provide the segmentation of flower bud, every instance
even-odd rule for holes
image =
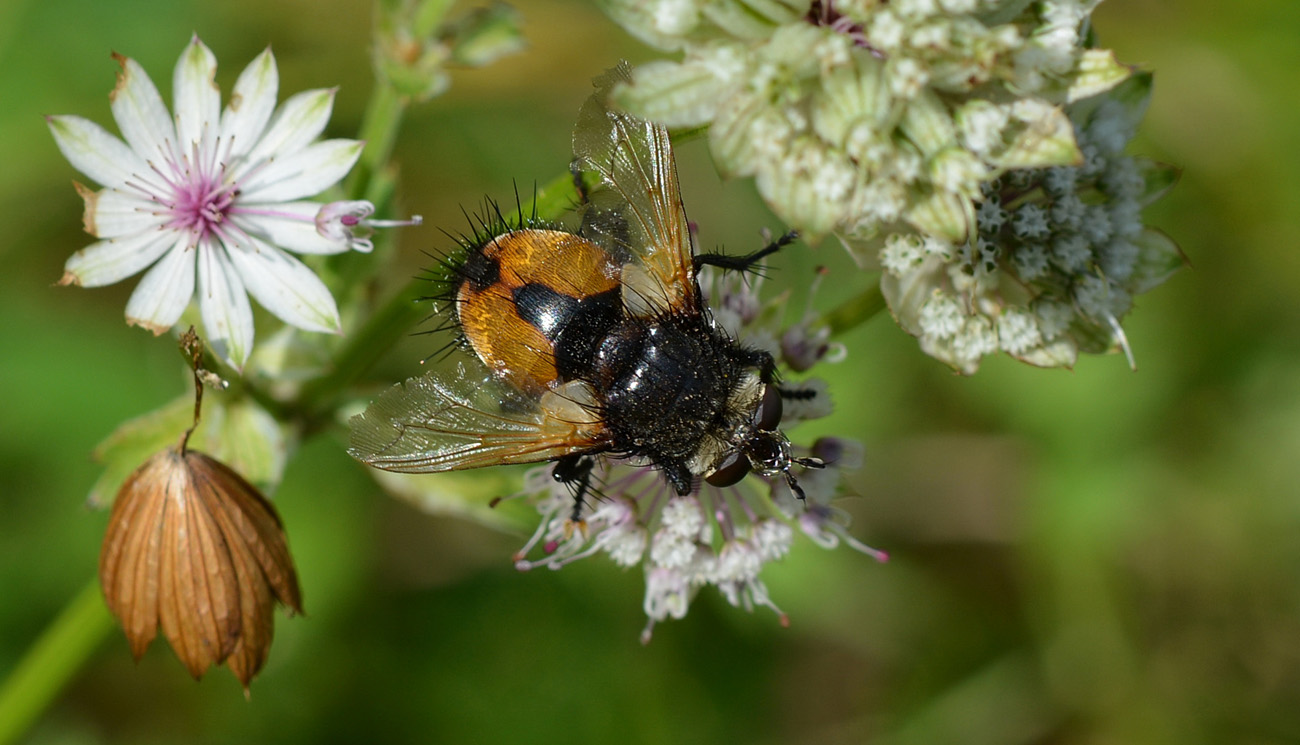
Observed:
[[[100,580],[108,607],[120,621],[137,660],[156,636],[159,625],[182,663],[197,680],[212,665],[226,664],[246,688],[266,660],[273,633],[273,610],[276,603],[287,605],[293,612],[301,612],[301,598],[296,574],[278,515],[257,489],[228,467],[203,453],[171,447],[155,454],[126,479],[114,503],[100,556]]]
[[[502,57],[522,51],[525,45],[521,29],[521,19],[517,10],[503,3],[496,3],[490,6],[475,9],[446,30],[453,40],[452,60],[461,66],[480,67],[491,63]]]

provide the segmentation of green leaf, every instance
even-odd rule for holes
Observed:
[[[879,270],[879,252],[884,246],[885,233],[873,231],[869,233],[848,235],[836,233],[836,237],[860,269]]]
[[[970,200],[945,191],[934,191],[914,197],[912,206],[905,215],[906,221],[923,234],[939,238],[955,244],[965,242],[969,228],[974,222],[973,206]]]
[[[190,440],[190,447],[204,452],[221,461],[267,494],[272,493],[282,477],[291,443],[288,430],[263,409],[250,399],[239,398],[214,406],[205,398],[202,422]]]
[[[482,67],[505,56],[522,51],[527,46],[521,30],[522,22],[517,10],[504,3],[498,2],[488,7],[475,9],[449,26],[447,31],[453,41],[452,62],[469,67]]]
[[[1130,291],[1136,294],[1145,292],[1158,286],[1168,279],[1172,274],[1188,264],[1186,257],[1176,243],[1163,232],[1153,228],[1146,228],[1133,242],[1140,248],[1134,272],[1129,280]]]
[[[287,429],[250,399],[226,397],[210,392],[205,396],[201,423],[187,442],[189,448],[204,452],[225,464],[268,494],[274,490],[283,474],[291,442]],[[127,476],[157,452],[176,445],[193,420],[193,396],[186,394],[155,410],[123,423],[94,449],[93,458],[106,467],[90,490],[87,503],[97,508],[110,505]]]
[[[1088,49],[1081,54],[1071,77],[1065,100],[1070,103],[1095,96],[1110,90],[1130,77],[1133,73],[1133,68],[1118,62],[1113,51],[1106,49]]]
[[[1153,92],[1153,76],[1150,72],[1136,73],[1123,83],[1109,92],[1106,97],[1124,105],[1125,123],[1130,131],[1135,131],[1143,118],[1149,105]]]
[[[811,3],[807,0],[713,0],[702,7],[702,14],[724,31],[741,39],[758,40],[767,38],[778,28],[794,22],[806,14]]]
[[[991,27],[1008,23],[1020,16],[1029,6],[1033,0],[1004,0],[998,3],[984,3],[984,7],[988,8],[985,12],[977,14],[977,18],[986,26]]]
[[[1079,351],[1088,354],[1097,354],[1114,352],[1119,350],[1119,346],[1111,328],[1080,318],[1071,324],[1069,333],[1076,343]]]
[[[909,103],[904,112],[899,127],[903,134],[927,157],[947,148],[958,144],[955,126],[952,115],[937,95],[928,89],[924,89]]]
[[[716,119],[709,130],[710,148],[719,171],[725,177],[740,177],[754,175],[756,168],[756,151],[751,133],[760,119],[774,118],[779,116],[758,96],[746,92],[733,97],[728,106],[719,110]]]
[[[379,59],[377,65],[383,77],[402,95],[422,101],[438,96],[450,87],[450,76],[441,65],[446,61],[438,53],[427,53],[420,56],[416,63],[408,64],[386,57]]]
[[[633,72],[632,85],[620,85],[614,89],[612,96],[614,104],[637,116],[654,121],[668,127],[694,127],[706,124],[714,118],[720,105],[728,96],[733,84],[719,78],[709,66],[700,61],[690,60],[681,63],[659,60],[638,66]]]
[[[454,471],[432,474],[402,474],[373,469],[367,469],[380,485],[390,494],[412,504],[422,511],[430,514],[457,517],[499,530],[514,532],[526,527],[532,517],[515,508],[495,508],[491,506],[493,499],[518,493],[521,487],[520,470],[508,466],[467,472]]]
[[[835,171],[837,167],[843,173],[850,173],[853,167],[843,153],[827,147],[819,139],[809,136],[797,137],[791,145],[786,159],[761,164],[757,177],[758,190],[773,211],[786,222],[804,234],[807,240],[816,241],[829,232],[840,222],[848,208],[848,198],[832,199],[822,195],[810,186],[816,179],[826,177],[825,172]],[[845,178],[854,179],[852,173]]]
[[[921,265],[901,276],[886,272],[882,273],[880,281],[881,292],[889,309],[897,324],[905,331],[914,336],[921,336],[920,314],[923,307],[944,284],[944,264],[939,258],[931,256]]]
[[[1153,75],[1147,71],[1133,74],[1117,86],[1098,95],[1082,99],[1070,105],[1069,109],[1072,120],[1082,123],[1089,123],[1102,103],[1110,101],[1121,103],[1123,110],[1123,127],[1129,131],[1135,131],[1144,115],[1150,101],[1153,89]],[[1082,129],[1087,124],[1081,124]]]
[[[1019,355],[1015,355],[1017,359],[1037,367],[1052,368],[1061,367],[1069,369],[1074,367],[1077,361],[1079,350],[1075,342],[1067,337],[1063,337]]]
[[[893,128],[884,124],[891,116],[892,102],[884,78],[883,63],[867,54],[854,55],[854,65],[836,67],[827,74],[821,87],[814,90],[812,102],[812,124],[819,135],[828,142],[839,147],[845,146],[852,127],[859,122],[866,122],[874,129],[882,131]]]
[[[1004,152],[992,159],[994,164],[1006,168],[1037,168],[1053,166],[1076,165],[1083,161],[1075,139],[1073,126],[1064,111],[1054,108],[1048,116],[1036,122],[1032,122],[1016,135],[1012,143]]]
[[[644,0],[597,0],[596,4],[608,15],[628,32],[647,44],[665,51],[675,51],[690,43],[704,43],[717,36],[715,29],[701,23],[699,6],[703,0],[686,0],[670,8],[667,17],[659,13],[663,9],[658,3],[649,3]]]
[[[112,504],[121,485],[129,475],[155,453],[177,444],[181,435],[192,422],[193,412],[193,396],[183,396],[158,409],[125,422],[96,446],[92,453],[94,460],[106,467],[93,485],[88,496],[88,503],[94,507],[105,507]]]
[[[1143,179],[1144,187],[1142,192],[1137,198],[1140,205],[1144,207],[1163,197],[1177,182],[1181,175],[1181,169],[1175,166],[1161,163],[1145,158],[1138,157],[1133,159]]]
[[[963,359],[959,357],[954,348],[954,339],[944,339],[940,340],[925,336],[918,336],[920,349],[926,354],[948,366],[955,372],[968,376],[973,375],[978,371],[981,359]]]

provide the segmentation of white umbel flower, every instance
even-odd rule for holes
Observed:
[[[1079,354],[1121,350],[1135,363],[1120,321],[1131,308],[1134,296],[1158,286],[1186,262],[1177,245],[1160,231],[1143,225],[1142,210],[1174,185],[1177,169],[1123,153],[1125,141],[1135,130],[1151,96],[1151,74],[1137,73],[1111,90],[1070,105],[1066,111],[1082,144],[1081,165],[1015,169],[982,185],[974,235],[944,253],[912,234],[892,234],[881,241],[882,291],[900,325],[920,339],[923,350],[967,374],[975,372],[982,357],[1000,351],[1039,366],[1073,366]],[[903,253],[899,246],[920,246],[922,250]]]
[[[847,470],[861,467],[864,455],[860,443],[824,436],[807,445],[793,444],[794,453],[822,463],[821,469],[800,465],[794,473],[804,493],[800,501],[783,476],[751,475],[738,483],[718,488],[700,479],[691,493],[682,497],[654,470],[632,460],[602,459],[592,476],[594,485],[575,516],[572,490],[553,476],[554,465],[541,466],[526,474],[524,488],[517,496],[527,498],[542,517],[537,529],[514,557],[518,570],[559,569],[581,559],[605,553],[619,567],[643,566],[646,578],[644,606],[648,621],[641,638],[648,642],[657,623],[684,617],[700,588],[713,586],[729,604],[751,611],[759,607],[771,609],[784,625],[787,617],[771,598],[761,576],[763,567],[790,554],[798,532],[825,548],[843,544],[883,562],[887,555],[853,538],[847,531],[848,514],[831,506]],[[789,292],[774,300],[762,300],[763,277],[705,267],[700,277],[700,290],[716,321],[748,347],[769,350],[787,373],[803,373],[821,363],[843,360],[845,349],[829,339],[829,330],[813,308],[822,273],[809,289],[808,305],[800,316],[789,309]],[[827,384],[818,377],[782,381],[782,427],[832,414],[832,400]],[[918,241],[912,248],[920,257],[928,250],[941,254],[947,248]],[[954,309],[957,324],[964,323],[960,308]]]
[[[216,58],[196,35],[181,55],[174,70],[174,114],[169,113],[154,83],[134,59],[116,57],[122,68],[110,103],[123,140],[80,116],[51,116],[47,121],[59,147],[74,167],[103,187],[98,192],[77,185],[86,203],[85,228],[99,240],[69,258],[61,283],[90,287],[108,285],[145,270],[126,307],[127,322],[161,334],[176,324],[196,292],[208,340],[228,362],[241,370],[253,347],[254,329],[249,294],[280,320],[307,331],[339,332],[339,314],[330,292],[313,271],[288,253],[331,254],[368,246],[344,235],[319,232],[315,221],[324,204],[303,200],[334,185],[353,167],[364,143],[341,139],[316,142],[331,113],[334,90],[322,89],[298,93],[276,108],[278,73],[272,52],[264,51],[241,73],[224,111],[215,82]]]

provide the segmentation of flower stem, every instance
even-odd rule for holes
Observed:
[[[336,355],[327,373],[306,383],[299,394],[300,408],[309,413],[309,420],[328,416],[340,393],[361,376],[391,347],[402,337],[409,333],[412,326],[429,313],[429,309],[416,301],[428,294],[427,282],[412,280],[367,320],[364,326],[355,333]],[[317,422],[307,421],[308,428]]]
[[[28,650],[0,687],[0,745],[8,745],[22,736],[113,628],[113,620],[104,603],[97,582],[92,580],[74,597]]]
[[[830,327],[832,337],[839,336],[871,319],[886,307],[878,275],[869,275],[869,284],[864,290],[821,316],[816,326],[825,325]]]
[[[374,202],[375,176],[389,159],[408,101],[390,84],[382,81],[377,83],[363,117],[360,138],[366,142],[366,146],[357,164],[346,181],[345,190],[350,199],[369,199]]]

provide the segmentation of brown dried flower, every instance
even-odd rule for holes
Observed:
[[[273,610],[277,601],[301,613],[301,599],[295,570],[278,515],[258,490],[221,462],[180,445],[154,454],[125,481],[114,503],[100,557],[100,579],[108,607],[119,618],[137,660],[156,636],[159,625],[179,658],[197,680],[210,666],[226,663],[246,688],[267,658],[273,633]]]

